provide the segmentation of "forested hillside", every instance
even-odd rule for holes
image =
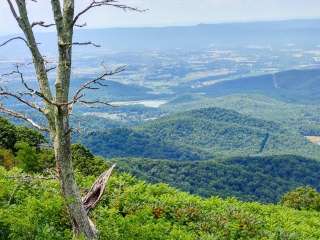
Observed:
[[[311,185],[318,188],[320,163],[312,160],[293,156],[276,156],[278,157],[235,158],[223,161],[210,161],[190,162],[137,159],[112,159],[120,166],[109,182],[106,192],[98,206],[90,215],[98,228],[101,239],[123,240],[128,239],[138,240],[145,239],[151,240],[222,239],[228,240],[233,239],[320,239],[319,224],[320,194],[311,189],[300,189],[285,196],[282,202],[285,206],[242,202],[232,198],[224,200],[214,196],[220,195],[224,197],[233,196],[250,201],[273,202],[280,200],[281,194],[300,186]],[[48,146],[44,147],[45,138],[34,130],[14,125],[0,117],[0,130],[1,135],[0,152],[0,239],[53,239],[58,240],[72,239],[72,228],[68,218],[66,207],[60,194],[59,184],[54,171],[53,150]],[[82,146],[77,144],[72,146],[72,158],[82,196],[88,191],[95,178],[108,167],[110,162],[95,156]],[[190,192],[210,197],[206,199],[179,191],[165,184],[149,184],[122,172],[129,171],[140,178],[153,182],[166,182]]]
[[[182,97],[178,97],[162,107],[165,110],[170,112],[183,111],[201,108],[218,107],[233,110],[243,114],[245,114],[255,118],[258,118],[276,122],[287,128],[293,129],[299,132],[303,135],[320,135],[320,107],[317,105],[311,105],[295,104],[277,100],[263,95],[255,94],[236,94],[219,97],[207,97],[200,95],[196,96],[186,95]]]
[[[204,109],[195,110],[175,114],[152,121],[131,129],[113,129],[104,131],[92,132],[78,137],[77,141],[81,142],[88,147],[96,154],[106,157],[143,157],[161,159],[192,160],[208,159],[213,158],[229,156],[265,155],[284,154],[295,154],[313,158],[320,156],[320,148],[310,143],[297,131],[284,128],[279,124],[269,121],[259,119],[240,114],[234,111],[218,108],[206,108]]]
[[[314,160],[292,155],[284,155],[280,156],[256,157],[237,157],[221,161],[198,161],[194,162],[159,160],[155,160],[136,158],[112,159],[117,163],[121,171],[128,172],[139,178],[143,179],[149,182],[157,183],[164,182],[190,193],[208,197],[217,195],[223,197],[236,197],[244,201],[274,202],[278,202],[283,194],[296,188],[302,186],[312,186],[320,190],[320,162]]]

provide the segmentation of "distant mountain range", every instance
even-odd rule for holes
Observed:
[[[98,49],[90,47],[79,48],[75,48],[75,53],[80,52],[84,54],[102,54],[103,50],[122,51],[156,50],[183,49],[202,49],[210,46],[225,47],[254,46],[259,47],[282,47],[288,44],[293,44],[306,47],[319,44],[320,38],[320,20],[295,20],[268,22],[230,23],[218,24],[203,24],[195,26],[171,27],[137,28],[121,28],[78,30],[75,33],[75,41],[92,41],[103,46],[102,48]],[[39,42],[42,42],[41,47],[46,50],[49,54],[56,51],[55,37],[53,33],[38,33]],[[13,49],[9,46],[0,50],[1,55],[5,53],[9,56],[17,56],[24,57],[26,51],[24,46],[18,42]],[[0,41],[4,41],[8,37],[2,36]]]
[[[222,81],[197,88],[186,87],[182,90],[178,88],[177,91],[181,92],[182,91],[186,93],[201,93],[212,97],[229,95],[234,94],[242,94],[246,93],[257,94],[261,94],[289,102],[302,103],[311,103],[316,104],[320,103],[320,92],[319,88],[320,84],[320,69],[306,69],[304,70],[292,70],[273,74],[269,74],[258,76],[242,78],[239,79]]]

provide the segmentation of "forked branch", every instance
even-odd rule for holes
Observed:
[[[74,104],[82,101],[83,104],[88,104],[86,105],[93,104],[102,104],[111,106],[109,105],[111,104],[103,103],[104,102],[98,100],[90,102],[91,101],[85,101],[81,99],[86,95],[83,92],[87,90],[97,90],[101,88],[101,87],[105,87],[108,86],[105,82],[107,81],[106,77],[112,76],[122,72],[126,69],[126,66],[121,66],[112,71],[106,71],[102,74],[96,78],[88,81],[81,85],[74,95],[72,99],[72,100],[67,104],[72,106]]]

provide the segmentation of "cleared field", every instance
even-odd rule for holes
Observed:
[[[307,139],[311,142],[315,144],[316,144],[320,145],[320,136],[306,136]]]

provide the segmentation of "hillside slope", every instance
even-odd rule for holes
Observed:
[[[304,135],[320,135],[320,107],[317,105],[308,105],[288,103],[271,98],[263,95],[255,94],[235,94],[219,97],[208,97],[196,95],[185,95],[181,97],[178,97],[162,107],[163,110],[171,112],[184,111],[202,108],[216,107],[233,110],[246,115],[253,117],[275,122],[279,123],[283,126],[296,130]]]
[[[204,93],[209,96],[221,96],[233,94],[248,93],[257,93],[272,97],[289,102],[308,103],[316,104],[320,102],[320,92],[318,87],[320,84],[320,69],[311,69],[309,70],[293,70],[272,74],[242,78],[234,80],[224,81],[211,85],[189,90],[192,92],[199,92]]]
[[[314,157],[319,156],[320,150],[317,146],[310,144],[306,139],[296,132],[282,128],[279,124],[272,122],[247,116],[234,111],[218,108],[204,108],[175,114],[144,124],[137,130],[146,133],[157,138],[162,141],[174,144],[180,146],[184,146],[206,152],[214,156],[235,156],[253,154],[261,154],[265,155],[278,153],[285,154],[295,153]]]
[[[78,138],[82,143],[92,150],[95,154],[102,155],[106,157],[140,157],[185,160],[192,160],[207,159],[216,157],[227,156],[263,155],[286,154],[295,154],[315,158],[320,155],[320,148],[310,143],[301,135],[297,132],[288,130],[283,128],[278,124],[240,114],[234,111],[217,108],[205,108],[207,109],[194,110],[175,114],[152,121],[146,123],[138,127],[131,129],[113,129],[101,132],[93,132]]]
[[[283,194],[296,188],[302,186],[312,186],[320,190],[320,162],[297,156],[286,156],[250,157],[237,157],[223,161],[198,161],[194,162],[141,159],[132,159],[128,158],[120,159],[113,159],[118,165],[121,171],[128,172],[146,181],[155,183],[164,182],[185,191],[206,197],[214,196],[229,197],[233,196],[245,201],[274,202],[278,202]]]

